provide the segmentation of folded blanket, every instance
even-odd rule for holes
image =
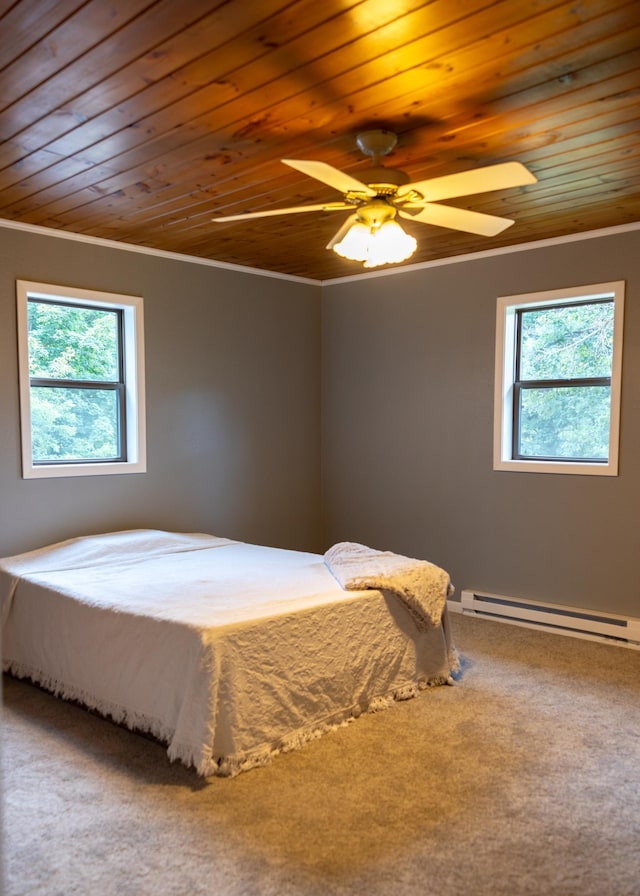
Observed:
[[[379,551],[357,543],[341,542],[329,549],[324,556],[328,569],[345,590],[379,589],[392,592],[403,601],[421,631],[439,625],[447,597],[454,591],[446,571],[424,560],[415,559],[390,552]]]

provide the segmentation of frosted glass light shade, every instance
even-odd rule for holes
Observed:
[[[361,222],[354,223],[345,236],[342,241],[333,246],[333,250],[338,254],[351,260],[363,262],[366,268],[376,267],[380,265],[404,261],[412,255],[417,246],[416,240],[402,229],[398,223],[393,220],[388,220],[378,228],[371,228]]]
[[[365,262],[368,256],[368,248],[371,236],[371,231],[368,226],[360,222],[356,222],[351,227],[340,242],[333,246],[333,250],[341,256],[350,260]]]

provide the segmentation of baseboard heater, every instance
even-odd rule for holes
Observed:
[[[547,604],[537,601],[511,597],[492,593],[463,590],[461,594],[461,610],[463,614],[473,615],[526,627],[539,628],[556,633],[590,640],[601,641],[640,650],[640,619],[566,606]]]

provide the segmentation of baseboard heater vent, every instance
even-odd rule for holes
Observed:
[[[606,642],[640,650],[640,619],[565,606],[546,604],[540,602],[491,593],[462,590],[461,595],[461,610],[463,614],[474,615],[532,628],[540,628],[557,633],[586,639]]]

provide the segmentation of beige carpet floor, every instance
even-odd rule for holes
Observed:
[[[384,712],[363,716],[356,722],[232,780],[201,781],[191,770],[168,763],[163,747],[13,679],[5,679],[2,745],[5,889],[6,896],[210,896],[455,896],[638,896],[640,892],[640,652],[466,617],[452,616],[454,636],[464,664],[456,685],[431,689]]]

